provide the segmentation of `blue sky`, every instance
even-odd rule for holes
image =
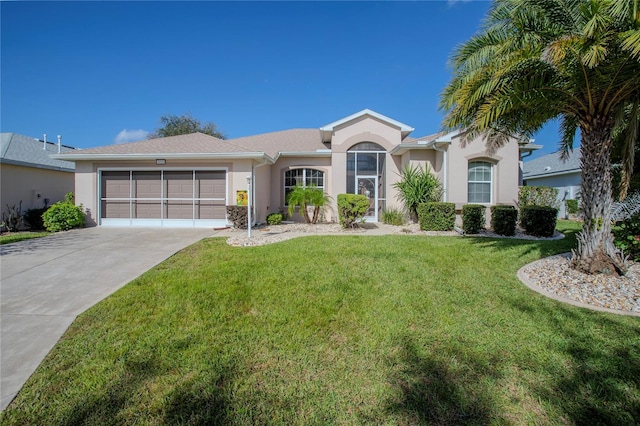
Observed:
[[[139,139],[158,127],[161,115],[189,113],[202,121],[213,121],[230,138],[293,128],[317,128],[367,107],[416,128],[412,137],[438,132],[443,113],[438,110],[439,94],[452,76],[446,62],[455,46],[469,38],[478,28],[491,3],[484,1],[418,1],[414,2],[1,2],[1,132],[12,132],[40,138],[46,132],[50,141],[60,134],[65,144],[85,148]],[[545,147],[530,159],[557,150],[557,128],[551,125],[535,137]]]

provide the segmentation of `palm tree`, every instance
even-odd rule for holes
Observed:
[[[457,48],[452,57],[454,76],[441,96],[441,108],[447,112],[443,126],[450,129],[465,128],[467,142],[480,135],[484,136],[488,150],[499,148],[515,135],[526,140],[550,119],[559,118],[561,123],[561,152],[566,156],[572,149],[576,130],[581,132],[582,197],[584,222],[572,263],[576,269],[590,273],[624,273],[626,269],[621,255],[615,249],[611,232],[612,185],[610,167],[613,136],[624,130],[623,169],[623,186],[628,185],[633,169],[633,159],[628,158],[638,140],[638,109],[640,105],[640,13],[637,0],[495,0],[479,33]]]
[[[306,224],[316,224],[319,218],[319,214],[322,208],[330,202],[330,197],[325,194],[323,190],[312,185],[307,186],[297,185],[288,195],[287,201],[289,214],[293,215],[296,207],[300,207],[300,213],[304,218]],[[309,216],[308,206],[313,206],[314,208],[312,217]]]

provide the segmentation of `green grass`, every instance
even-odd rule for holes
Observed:
[[[640,323],[638,319],[584,310],[544,298],[521,284],[515,275],[518,268],[536,259],[571,249],[577,225],[561,222],[569,237],[559,241],[531,241],[500,239],[409,236],[337,236],[300,238],[268,246],[245,248],[230,247],[221,239],[206,239],[176,254],[79,317],[0,418],[2,425],[25,424],[375,424],[634,424],[640,420]]]
[[[52,234],[50,232],[46,232],[23,232],[5,233],[0,236],[0,245],[12,243],[25,240],[47,236]]]

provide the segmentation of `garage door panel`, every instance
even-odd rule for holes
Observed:
[[[128,219],[130,216],[130,208],[129,201],[109,201],[103,200],[101,208],[102,216],[104,218],[124,218]]]
[[[224,201],[196,201],[196,219],[220,219],[226,217],[226,207]]]
[[[226,190],[226,173],[223,171],[196,171],[196,181],[197,195],[201,198],[225,198]]]
[[[158,199],[158,201],[137,200],[132,202],[133,218],[140,219],[142,218],[147,219],[157,219],[161,218],[161,203]]]
[[[166,219],[193,219],[193,202],[186,200],[183,201],[179,200],[168,200],[166,203]]]
[[[137,172],[135,170],[132,174],[132,184],[134,189],[133,194],[134,198],[159,198],[162,196],[161,179],[161,173],[153,171],[141,171]]]
[[[193,172],[189,171],[172,171],[170,172],[165,172],[164,174],[166,193],[167,198],[193,198]]]

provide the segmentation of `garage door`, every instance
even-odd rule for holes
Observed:
[[[100,174],[100,210],[101,226],[184,226],[197,227],[222,226],[226,225],[226,170],[155,170],[151,171],[139,170],[116,171],[102,170]]]

